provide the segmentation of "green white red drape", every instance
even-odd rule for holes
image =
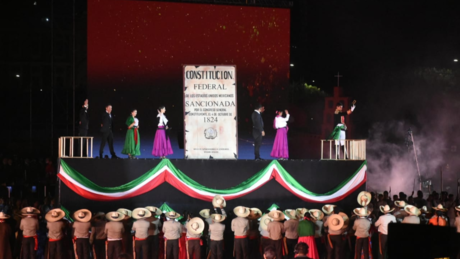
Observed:
[[[286,189],[304,201],[322,203],[332,203],[341,200],[357,189],[366,182],[366,173],[367,165],[365,160],[353,175],[332,190],[322,194],[313,193],[305,188],[299,183],[274,159],[268,166],[245,181],[238,185],[227,189],[215,189],[204,186],[198,183],[179,170],[167,159],[163,159],[157,166],[131,182],[115,187],[103,187],[94,183],[66,164],[64,160],[61,160],[60,169],[58,176],[65,185],[81,196],[88,199],[102,201],[111,201],[131,198],[147,192],[155,188],[165,182],[167,182],[180,191],[191,197],[207,201],[212,201],[213,197],[218,194],[223,196],[226,200],[236,199],[256,190],[272,179],[276,180],[280,184]]]

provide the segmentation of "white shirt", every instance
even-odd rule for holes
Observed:
[[[279,116],[275,117],[275,126],[277,129],[286,127],[287,126],[287,122],[289,119],[290,115],[288,114],[287,113],[286,118]]]
[[[161,222],[159,218],[158,218],[154,220],[150,223],[153,224],[156,226],[154,231],[154,235],[158,235],[160,231],[161,226]]]
[[[263,230],[260,226],[259,224],[259,229],[261,236],[268,237],[269,237],[269,234],[267,230]]]
[[[376,227],[378,227],[378,230],[381,234],[388,235],[388,224],[392,222],[395,223],[396,223],[396,217],[391,214],[386,214],[381,216],[380,216],[376,223],[375,224]]]
[[[137,127],[139,126],[139,120],[136,118],[134,118],[134,126]]]
[[[158,114],[157,117],[161,117],[160,118],[158,126],[162,126],[167,125],[168,121],[164,114]]]

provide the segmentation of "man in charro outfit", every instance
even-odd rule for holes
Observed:
[[[74,234],[73,233],[74,251],[76,258],[81,259],[90,259],[90,243],[89,241],[91,225],[90,221],[92,216],[90,211],[86,209],[82,209],[75,212],[73,216],[75,220],[72,226]]]
[[[166,239],[165,242],[165,254],[164,259],[179,259],[179,238],[181,237],[182,229],[182,225],[174,219],[180,218],[180,214],[173,211],[166,213],[168,221],[164,222],[163,225],[162,230]]]
[[[38,241],[37,232],[39,228],[39,224],[37,218],[40,213],[40,211],[32,207],[26,207],[21,210],[21,214],[25,217],[21,219],[20,226],[20,230],[22,230],[23,237],[22,241],[21,250],[21,259],[35,259],[35,255],[38,248]]]
[[[145,219],[151,216],[151,212],[145,208],[136,208],[132,213],[132,217],[137,220],[132,224],[132,229],[135,233],[133,247],[134,258],[146,258],[146,259],[151,257],[150,252],[148,240],[149,232],[149,228],[151,223]]]
[[[148,231],[148,238],[147,238],[150,250],[150,258],[158,258],[159,252],[159,235],[161,227],[161,223],[160,218],[159,218],[162,213],[160,209],[156,207],[152,206],[147,206],[146,209],[147,209],[151,212],[151,216],[146,218],[146,220],[150,222],[149,228]]]
[[[45,216],[47,221],[48,235],[48,254],[47,259],[60,259],[65,257],[64,246],[63,237],[64,239],[64,232],[66,227],[66,223],[62,220],[65,215],[64,211],[58,208],[57,209],[53,209],[48,212]]]
[[[11,249],[10,240],[13,234],[10,226],[5,220],[9,219],[11,217],[10,216],[2,212],[0,212],[0,258],[5,259],[11,259],[13,258]]]
[[[90,239],[90,244],[92,244],[92,248],[93,254],[94,259],[106,259],[105,244],[107,236],[105,232],[105,227],[106,223],[105,219],[105,215],[103,212],[99,212],[93,217],[92,222],[91,232]]]
[[[249,254],[248,243],[247,232],[249,228],[249,222],[247,218],[250,213],[250,208],[239,206],[234,209],[234,213],[237,217],[232,220],[231,224],[231,228],[234,233],[234,254],[236,259],[249,259]]]
[[[108,212],[106,218],[110,221],[105,224],[105,233],[107,234],[106,251],[106,259],[117,259],[122,252],[122,244],[123,234],[125,231],[122,221],[125,215],[118,212]]]

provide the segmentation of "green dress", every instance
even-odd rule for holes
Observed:
[[[134,156],[138,156],[141,154],[140,151],[140,138],[139,131],[138,129],[133,127],[133,128],[127,130],[125,142],[124,147],[121,153],[124,154]],[[131,116],[129,116],[125,124],[129,127],[133,122],[134,124],[134,118]],[[137,131],[137,142],[136,144],[135,137],[135,131]]]

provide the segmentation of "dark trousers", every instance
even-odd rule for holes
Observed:
[[[152,235],[150,236],[149,236],[147,240],[148,240],[149,250],[150,248],[149,254],[150,258],[158,259],[159,249],[159,242],[158,235]]]
[[[260,147],[262,143],[262,136],[261,132],[254,130],[253,129],[254,146],[254,154],[256,159],[259,158],[260,158]]]
[[[77,238],[75,242],[75,253],[77,254],[78,258],[79,259],[89,259],[90,257],[90,249],[89,238]]]
[[[343,253],[344,240],[342,239],[342,235],[328,235],[328,237],[325,237],[330,239],[330,244],[328,239],[327,241],[326,239],[327,245],[327,258],[330,259],[340,259]]]
[[[235,238],[234,241],[234,250],[235,258],[238,259],[249,259],[248,248],[248,239],[246,238]]]
[[[107,244],[106,252],[107,256],[107,259],[118,259],[119,256],[122,252],[122,242],[121,240],[117,240],[115,241],[108,241]]]
[[[136,258],[139,258],[146,259],[150,258],[150,252],[149,243],[147,239],[145,240],[135,240],[135,248]]]
[[[249,258],[258,258],[259,256],[259,238],[255,237],[253,238],[249,238],[248,242]]]
[[[379,233],[379,258],[384,259],[386,258],[387,249],[387,245],[388,235],[383,234]]]
[[[201,249],[200,240],[187,240],[187,252],[189,256],[189,258],[193,258],[200,259],[201,257]]]
[[[104,158],[102,157],[106,142],[107,143],[108,143],[111,155],[115,157],[115,153],[113,147],[113,134],[111,130],[102,133],[102,139],[99,152],[100,158]]]
[[[278,239],[280,240],[270,240],[270,244],[275,250],[276,254],[276,258],[283,258],[283,239]]]
[[[210,243],[210,247],[211,259],[223,259],[223,244],[224,246],[223,240],[219,241],[215,241],[211,240]]]
[[[290,259],[294,258],[294,250],[296,243],[297,245],[298,239],[290,239],[286,238],[286,242],[287,250],[288,250],[285,257],[286,259]]]
[[[360,259],[361,257],[361,251],[363,254],[365,259],[368,259],[369,257],[369,238],[367,237],[365,238],[358,238],[356,239],[355,250],[355,259]]]
[[[35,243],[35,239],[31,237],[32,238],[24,238],[22,239],[21,254],[21,259],[35,259],[35,249],[34,251]]]
[[[93,255],[94,259],[105,259],[106,257],[106,251],[105,242],[107,241],[100,239],[95,239],[93,243]]]
[[[49,241],[48,244],[48,255],[47,259],[59,259],[63,258],[63,240],[58,240],[60,241]]]
[[[174,239],[176,240],[167,240],[165,249],[166,257],[165,259],[178,259],[179,255],[179,239]]]
[[[265,247],[269,246],[270,244],[270,239],[263,237],[261,237],[261,241],[260,246],[261,250],[260,252],[263,258],[263,256]]]

